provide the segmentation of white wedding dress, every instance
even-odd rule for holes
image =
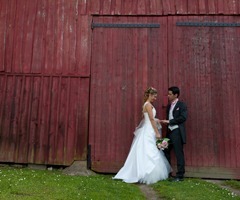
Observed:
[[[124,165],[120,170],[112,179],[121,179],[127,183],[136,183],[136,182],[148,184],[152,184],[158,182],[156,181],[167,179],[168,175],[171,171],[171,167],[166,158],[162,150],[159,150],[156,145],[156,139],[154,130],[152,126],[147,112],[144,112],[144,118],[134,132],[135,136],[132,143],[130,151]],[[152,110],[153,111],[153,115],[155,118],[156,112],[154,106]],[[147,102],[143,106],[143,107],[149,102]]]

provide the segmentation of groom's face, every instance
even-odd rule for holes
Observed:
[[[172,92],[173,91],[168,91],[168,99],[171,103],[173,101],[177,98],[177,94],[174,95]]]

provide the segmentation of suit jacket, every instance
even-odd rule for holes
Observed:
[[[187,118],[187,107],[185,103],[181,101],[178,101],[175,106],[173,110],[173,118],[175,119],[170,120],[169,123],[171,125],[178,125],[179,127],[182,140],[182,141],[185,145],[186,141],[186,135],[185,126],[185,122]],[[169,112],[171,104],[169,104],[167,108],[167,119],[169,119]],[[169,132],[169,129],[168,130]]]

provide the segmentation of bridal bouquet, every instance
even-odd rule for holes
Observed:
[[[163,150],[167,148],[168,148],[169,143],[170,139],[168,138],[161,138],[163,139],[158,139],[156,142],[157,148]]]

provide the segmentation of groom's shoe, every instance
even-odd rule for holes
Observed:
[[[176,178],[172,179],[172,182],[180,182],[184,180],[183,177],[174,177]]]

